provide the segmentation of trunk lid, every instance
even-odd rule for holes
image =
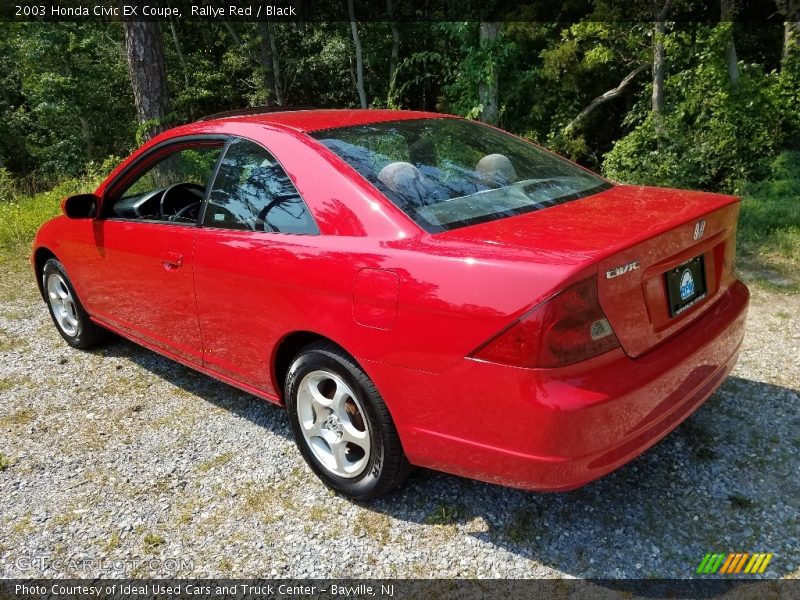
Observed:
[[[590,265],[597,265],[599,301],[624,350],[633,358],[640,355],[697,319],[734,280],[733,270],[736,225],[739,211],[738,199],[732,196],[680,190],[617,185],[596,195],[526,214],[445,232],[436,237],[486,244],[521,247],[540,255],[542,264],[565,266],[565,276]],[[698,257],[702,265],[702,278],[693,268],[696,290],[701,291],[704,283],[705,293],[688,297],[686,306],[674,312],[677,291],[670,297],[666,273],[673,272],[678,280],[688,267],[687,262]]]

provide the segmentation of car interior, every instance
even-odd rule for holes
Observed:
[[[193,223],[197,220],[206,188],[202,185],[190,182],[180,182],[163,188],[158,188],[140,195],[124,196],[113,203],[112,210],[112,215],[117,218],[130,219],[155,220]]]
[[[162,221],[185,223],[196,223],[209,182],[221,150],[220,146],[203,146],[195,148],[185,148],[172,153],[147,169],[126,188],[117,199],[112,202],[109,216],[113,218]]]

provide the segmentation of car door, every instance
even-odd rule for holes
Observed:
[[[217,176],[207,199],[201,227],[197,233],[194,265],[199,321],[204,343],[204,365],[240,382],[274,394],[269,374],[270,352],[286,322],[302,322],[303,304],[298,300],[303,261],[313,254],[313,244],[318,228],[304,201],[280,164],[265,148],[249,140],[236,138],[232,140],[220,164]]]
[[[96,264],[90,293],[95,316],[142,341],[192,363],[202,364],[202,343],[197,315],[193,271],[193,251],[202,201],[217,165],[224,141],[195,140],[168,147],[123,176],[125,183],[109,186],[109,196],[104,198],[103,218],[95,223]]]

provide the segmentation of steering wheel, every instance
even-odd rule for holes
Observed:
[[[182,211],[187,206],[184,206],[177,210],[170,206],[167,200],[172,198],[175,194],[176,190],[181,189],[190,193],[197,198],[197,202],[201,202],[205,194],[205,187],[198,184],[187,182],[183,182],[174,184],[166,188],[161,196],[159,204],[159,213],[162,218],[169,219]],[[196,204],[193,201],[189,206]]]
[[[171,221],[182,221],[180,220],[196,221],[199,215],[200,209],[202,203],[198,201],[188,205],[181,209],[168,219]]]

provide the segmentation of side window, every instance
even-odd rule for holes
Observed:
[[[157,220],[188,223],[196,223],[204,197],[222,148],[222,142],[214,142],[178,149],[165,156],[139,174],[112,202],[109,216],[128,219]]]
[[[220,228],[300,234],[318,234],[318,229],[306,205],[284,170],[276,160],[266,149],[248,140],[234,139],[223,159],[209,198],[204,219],[204,226]]]

